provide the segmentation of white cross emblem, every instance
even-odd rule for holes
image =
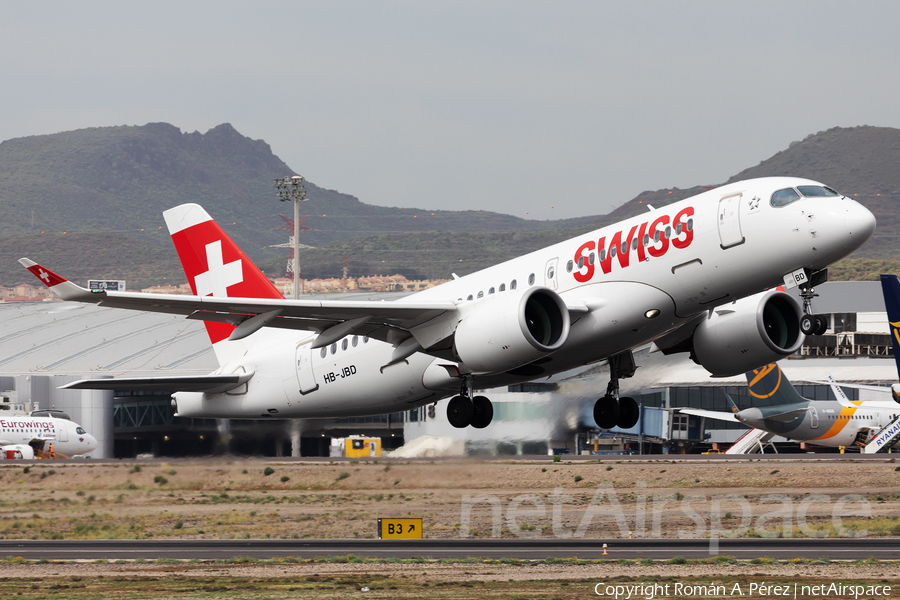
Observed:
[[[222,250],[222,243],[220,239],[205,246],[209,270],[196,276],[194,282],[198,296],[216,296],[227,297],[227,288],[243,281],[242,265],[240,259],[224,265]]]
[[[42,269],[39,269],[39,278],[45,281],[45,283],[49,284],[49,276],[47,272]]]

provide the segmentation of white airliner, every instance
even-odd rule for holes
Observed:
[[[818,182],[795,178],[764,178],[729,184],[579,236],[395,301],[338,301],[284,298],[199,205],[186,203],[163,214],[195,296],[161,295],[83,289],[26,258],[19,261],[64,299],[110,307],[180,314],[204,321],[221,367],[211,375],[79,381],[63,387],[129,390],[179,390],[172,398],[178,416],[226,418],[307,418],[381,414],[412,408],[453,396],[446,407],[449,420],[455,427],[487,427],[494,413],[490,401],[473,390],[525,382],[607,359],[611,374],[606,394],[595,403],[594,416],[599,427],[633,427],[639,415],[634,399],[618,397],[618,379],[634,373],[633,348],[653,341],[664,353],[686,351],[714,376],[734,376],[793,353],[822,320],[783,291],[764,291],[789,281],[804,290],[824,276],[823,269],[862,245],[874,231],[875,218],[865,207]]]
[[[732,412],[727,412],[688,408],[679,409],[681,413],[689,414],[723,421],[740,422],[752,428],[793,440],[808,442],[827,447],[866,446],[873,435],[886,429],[885,434],[897,434],[895,425],[900,411],[900,405],[891,399],[858,401],[851,401],[832,379],[831,385],[837,399],[816,401],[802,398],[776,363],[746,373],[750,397],[766,404],[740,410],[730,397],[725,394],[732,407]]]
[[[10,416],[0,418],[0,450],[3,458],[34,458],[35,449],[47,454],[52,443],[54,455],[68,457],[87,454],[97,448],[98,444],[95,438],[89,434],[78,424],[68,419],[49,416]]]

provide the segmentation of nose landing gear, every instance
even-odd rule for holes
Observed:
[[[823,269],[814,273],[807,273],[807,283],[799,285],[800,295],[803,302],[803,306],[804,314],[800,321],[800,330],[805,335],[821,335],[825,333],[830,325],[827,316],[814,314],[812,308],[812,299],[819,296],[815,292],[814,285],[818,285],[827,281],[827,269]]]
[[[459,395],[452,398],[447,404],[447,414],[448,420],[453,427],[462,428],[469,426],[480,429],[487,427],[491,423],[493,416],[493,409],[491,401],[485,396],[472,396],[473,390],[472,376],[466,376]]]
[[[617,427],[624,429],[629,429],[635,426],[639,418],[639,408],[635,400],[630,397],[619,397],[618,378],[628,378],[633,376],[636,370],[632,351],[622,353],[609,357],[610,381],[607,389],[607,393],[596,402],[593,411],[594,420],[599,428],[606,429]]]

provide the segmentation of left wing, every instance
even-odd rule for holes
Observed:
[[[312,347],[325,346],[351,333],[368,336],[397,345],[410,336],[410,330],[442,315],[459,310],[453,302],[341,301],[319,300],[298,300],[263,298],[233,298],[217,296],[194,296],[91,290],[80,287],[27,258],[22,258],[18,261],[64,300],[91,303],[106,307],[184,315],[189,319],[230,323],[237,326],[229,339],[241,339],[264,327],[314,331],[321,333]]]

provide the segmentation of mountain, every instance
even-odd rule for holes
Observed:
[[[142,126],[105,127],[8,140],[0,143],[0,277],[3,286],[31,280],[15,260],[26,254],[76,281],[92,278],[125,278],[132,289],[163,282],[184,281],[160,213],[167,208],[187,201],[202,204],[254,260],[272,275],[283,275],[287,251],[266,247],[287,242],[288,231],[275,229],[285,224],[276,214],[292,215],[292,205],[276,201],[271,179],[296,174],[261,140],[247,138],[225,123],[204,133],[185,133],[170,124],[153,123]],[[346,255],[351,276],[399,272],[411,278],[445,278],[453,271],[460,275],[647,210],[647,204],[658,208],[717,185],[646,191],[606,215],[556,221],[533,221],[487,211],[446,211],[384,207],[365,204],[352,196],[306,183],[309,200],[301,205],[301,215],[310,215],[302,224],[313,230],[301,232],[301,242],[319,248],[302,253],[304,277],[338,277]],[[871,276],[873,269],[900,270],[900,263],[893,263],[900,247],[892,234],[900,217],[900,174],[892,167],[900,161],[900,130],[865,126],[831,129],[811,135],[757,165],[735,175],[729,181],[769,175],[795,175],[820,180],[859,200],[874,212],[880,223],[874,237],[847,263],[832,271],[846,277]]]

